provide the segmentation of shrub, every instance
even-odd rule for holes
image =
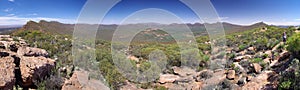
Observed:
[[[255,58],[250,61],[253,63],[259,63],[263,61],[263,59],[261,58]]]
[[[290,87],[292,83],[293,82],[287,81],[283,81],[285,82],[280,83],[279,88],[282,89],[290,89]]]
[[[246,45],[242,44],[243,45],[239,45],[239,49],[240,51],[246,49],[248,47]]]
[[[288,71],[284,71],[280,72],[279,85],[279,89],[294,90],[299,90],[300,88],[300,79],[299,79],[300,77],[299,72],[300,74],[299,67],[299,61],[298,59],[294,59],[290,65],[289,63],[289,68],[288,68],[289,70]]]
[[[147,61],[143,62],[142,62],[140,66],[140,71],[144,72],[144,71],[148,70],[151,66],[151,63]]]
[[[255,45],[258,51],[260,50],[264,50],[267,49],[268,39],[266,38],[258,38],[256,42],[255,41]]]
[[[288,37],[287,43],[288,47],[287,45],[287,50],[293,53],[295,57],[296,56],[299,60],[300,59],[299,55],[300,49],[300,45],[299,47],[300,43],[300,34],[294,34],[294,35],[289,38]]]
[[[10,41],[6,38],[2,38],[1,41]]]
[[[141,88],[146,89],[148,89],[152,87],[152,86],[150,82],[148,83],[143,83],[141,84]]]
[[[210,60],[210,56],[206,55],[203,55],[202,58],[203,61],[208,62]]]
[[[262,54],[264,55],[261,57],[266,58],[270,55],[266,54]]]
[[[274,38],[273,38],[269,40],[267,44],[267,46],[270,50],[271,49],[276,46],[279,42],[280,41]]]
[[[34,81],[34,83],[38,88],[36,89],[41,90],[57,90],[61,89],[64,82],[64,79],[62,77],[55,75],[51,75],[50,77],[46,77],[46,78],[40,81]]]
[[[153,89],[156,90],[168,90],[166,87],[162,86],[157,86]]]
[[[230,53],[227,55],[228,59],[232,59],[236,56],[235,55],[234,53]]]
[[[15,37],[13,37],[13,41],[15,41],[19,42],[19,39]]]

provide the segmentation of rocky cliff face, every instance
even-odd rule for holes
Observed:
[[[43,78],[47,75],[48,75],[51,70],[55,67],[55,60],[48,58],[47,59],[48,52],[47,54],[46,50],[37,48],[29,47],[28,46],[24,40],[18,37],[12,37],[9,35],[0,35],[0,68],[0,90],[12,90],[15,85],[17,85],[23,88],[29,88],[33,86],[34,86],[34,81],[37,81]]]

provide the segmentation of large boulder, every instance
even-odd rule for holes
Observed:
[[[20,60],[20,69],[22,77],[22,84],[24,87],[28,87],[32,85],[33,85],[33,81],[39,80],[43,78],[47,75],[48,75],[52,68],[53,69],[55,66],[55,60],[49,58],[41,57],[21,57]]]
[[[290,53],[286,51],[285,51],[281,53],[280,54],[280,58],[279,56],[278,61],[283,61],[289,58],[290,57]],[[298,54],[297,56],[299,56]]]
[[[5,58],[0,58],[0,90],[13,90],[13,86],[15,85],[16,78],[15,80],[15,68],[14,59],[11,57],[3,57]]]
[[[159,83],[172,83],[179,79],[180,77],[176,75],[170,74],[161,74],[159,79]]]
[[[43,49],[28,47],[20,47],[19,49],[18,47],[17,54],[20,56],[42,56],[47,57],[48,55],[47,51]]]
[[[89,79],[89,74],[88,72],[80,71],[74,71],[74,73],[70,79],[65,81],[64,85],[62,86],[62,90],[100,90],[98,89],[103,90],[109,90],[109,88],[104,84],[100,81],[98,80],[93,79]]]

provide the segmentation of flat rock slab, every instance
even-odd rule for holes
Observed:
[[[161,76],[160,74],[159,83],[172,83],[181,78],[179,77],[181,76],[170,74],[162,74]]]
[[[190,68],[186,67],[172,67],[173,70],[175,74],[178,74],[179,76],[183,76],[182,77],[191,75],[196,74],[196,71]]]

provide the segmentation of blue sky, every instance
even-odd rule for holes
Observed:
[[[269,24],[282,25],[300,25],[300,0],[211,0],[222,21],[237,24],[247,25],[262,21]],[[0,0],[0,25],[16,25],[25,24],[29,20],[38,21],[42,19],[50,21],[57,21],[65,23],[76,23],[76,20],[80,12],[86,1],[87,0]],[[150,8],[158,8],[163,9],[175,14],[179,17],[186,23],[191,23],[200,22],[199,18],[185,5],[179,1],[175,0],[124,0],[119,3],[113,8],[109,12],[102,23],[107,24],[117,24],[129,15],[139,10]]]

